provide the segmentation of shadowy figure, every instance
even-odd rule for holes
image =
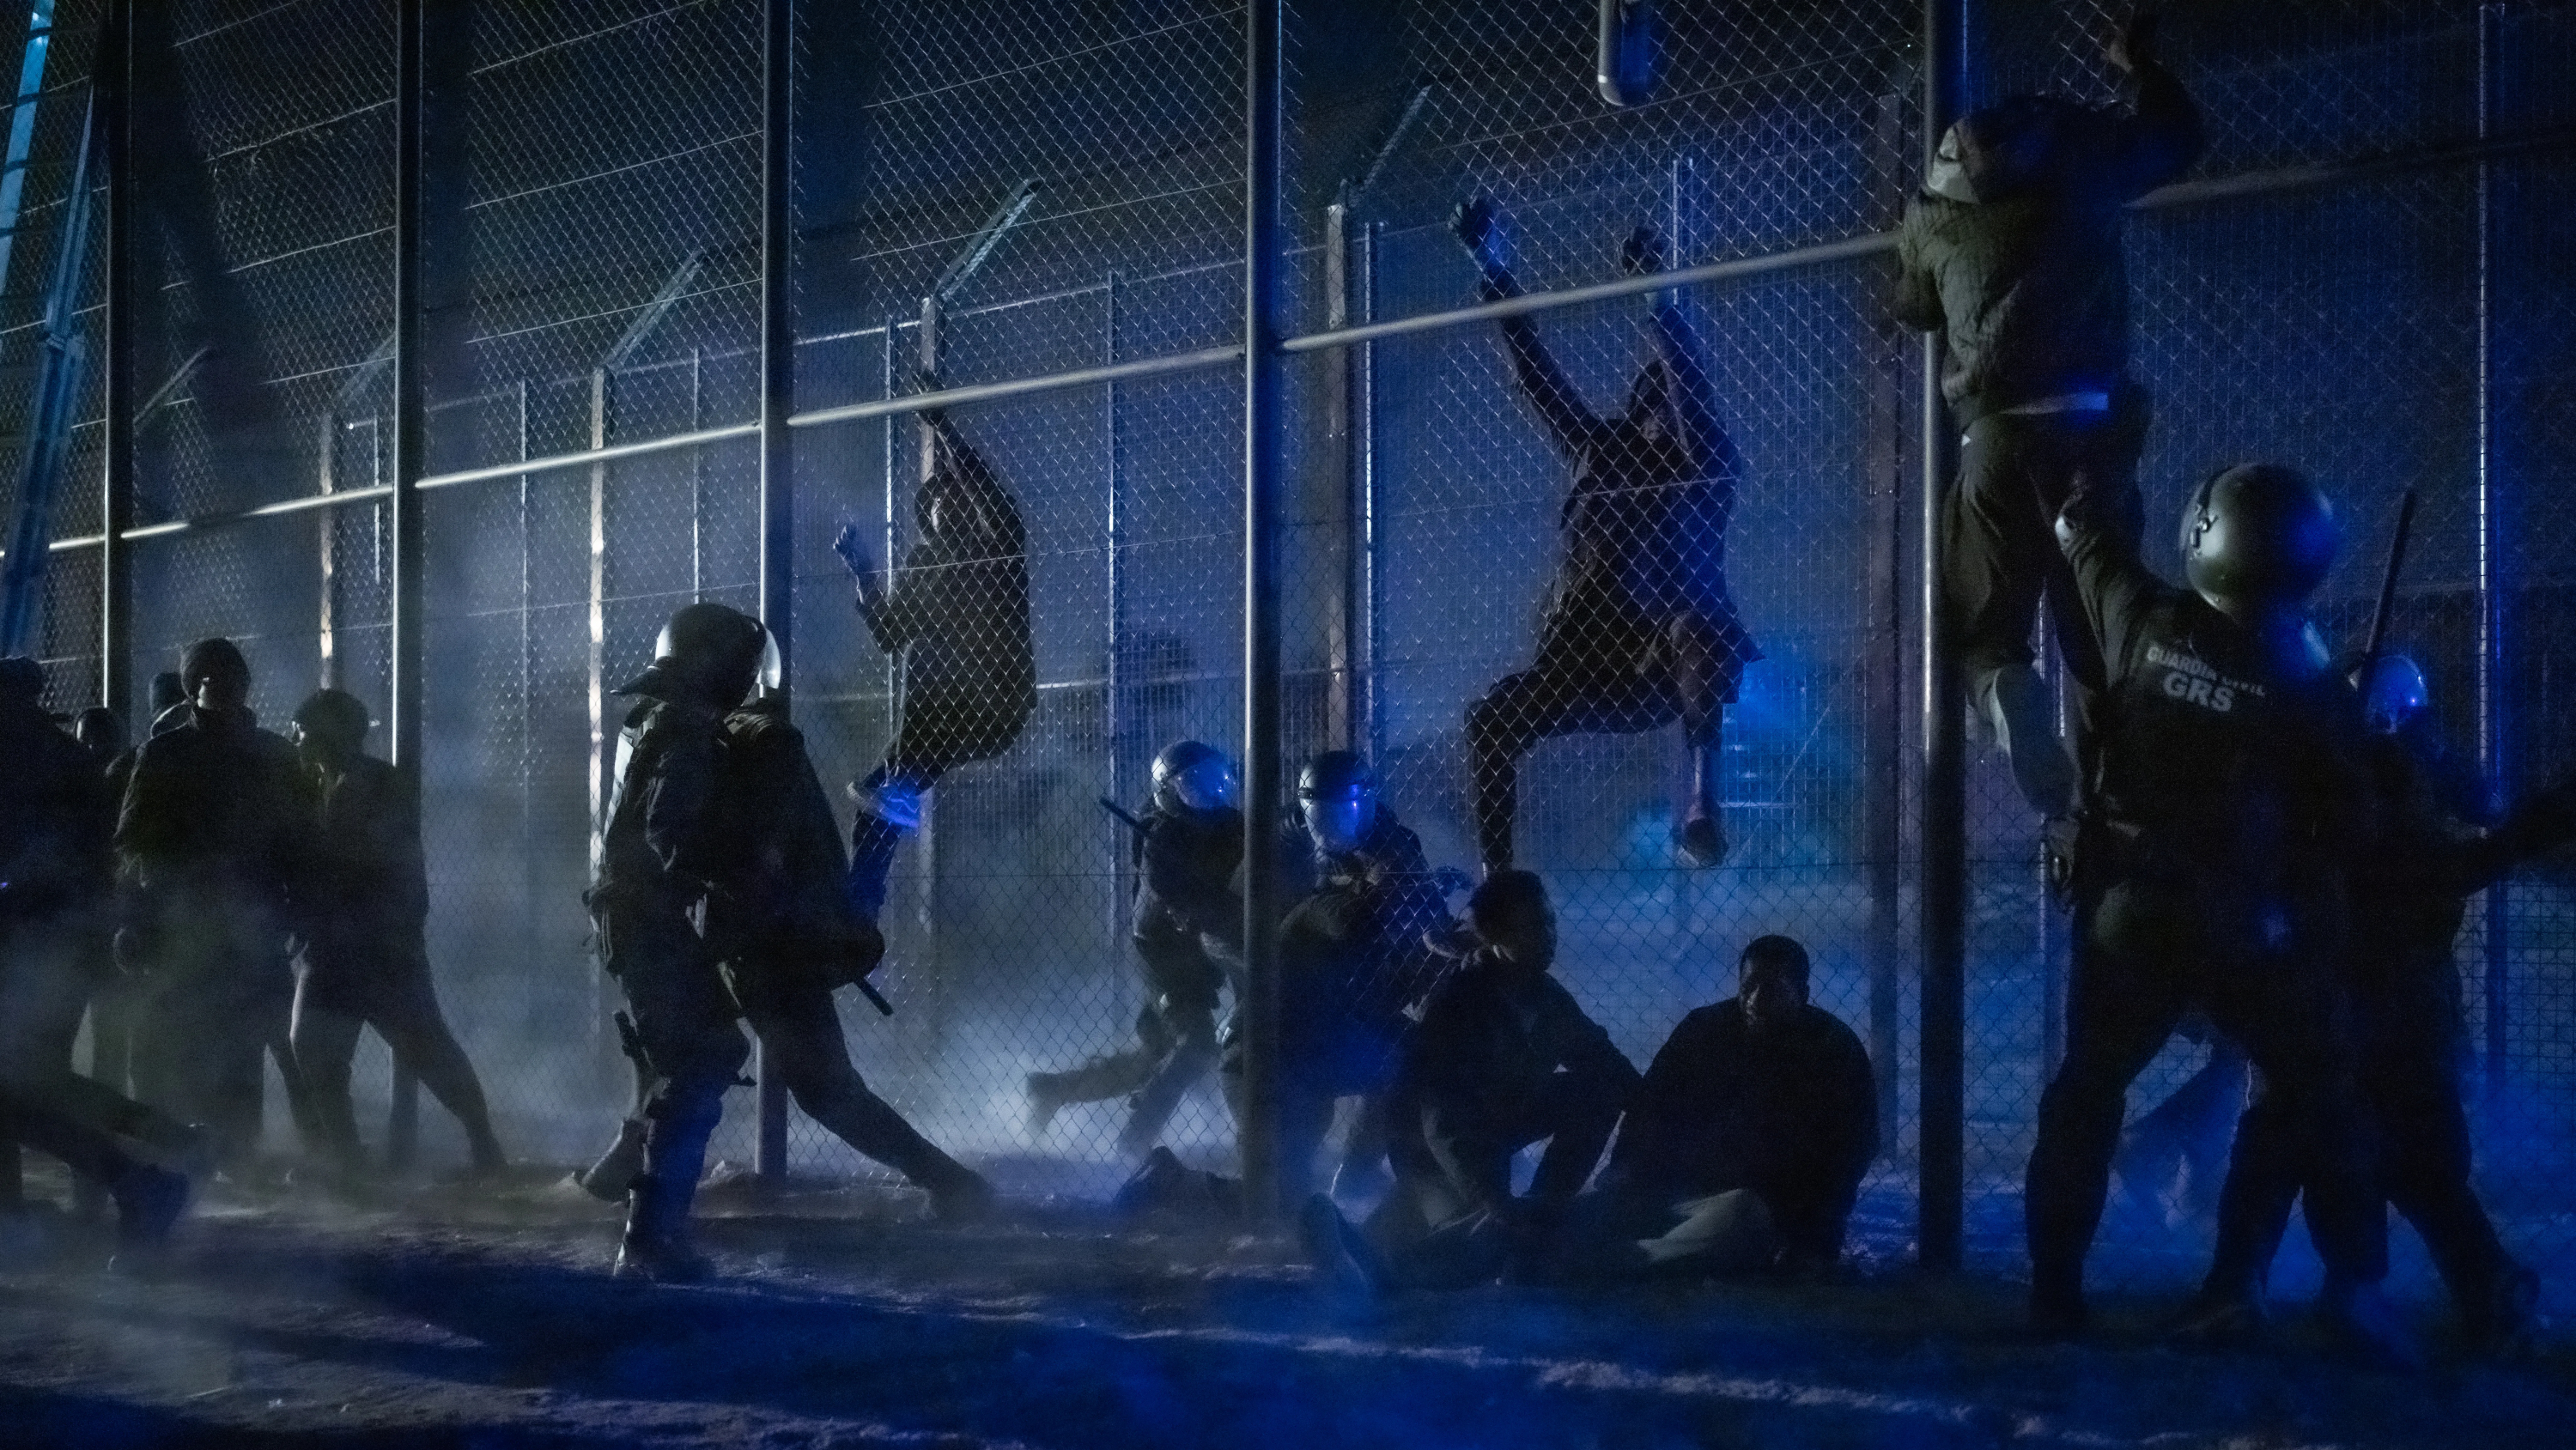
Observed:
[[[874,923],[881,912],[896,847],[920,823],[921,795],[955,766],[1000,755],[1016,742],[1036,704],[1025,523],[1009,491],[941,408],[920,415],[933,434],[936,466],[915,497],[917,540],[889,585],[881,587],[862,529],[853,523],[842,528],[834,545],[856,581],[858,611],[881,651],[902,657],[901,719],[878,767],[849,788],[859,810],[853,830],[848,890],[855,908]]]
[[[2050,533],[2070,490],[2081,480],[2114,505],[2110,520],[2137,527],[2136,470],[2150,411],[2145,390],[2128,377],[2128,287],[2120,237],[2124,205],[2185,173],[2205,148],[2200,114],[2177,80],[2155,60],[2156,12],[2141,8],[2107,56],[2138,84],[2135,113],[2030,95],[2013,97],[1954,122],[1901,225],[1894,315],[1908,327],[1941,335],[1948,348],[1941,389],[1964,439],[1958,481],[1945,500],[1940,526],[1941,586],[1971,703],[1990,724],[2032,809],[2053,817],[2071,810],[2077,774],[2057,736],[2054,703],[2034,664],[2029,635],[2044,594],[2072,677],[2087,695],[2105,688],[2104,668]]]
[[[1718,419],[1708,355],[1690,304],[1673,288],[1651,294],[1648,323],[1658,355],[1634,381],[1624,411],[1608,419],[1592,413],[1525,316],[1499,322],[1516,385],[1574,474],[1558,519],[1565,547],[1531,667],[1498,680],[1465,714],[1480,858],[1488,873],[1513,865],[1519,761],[1542,739],[1579,732],[1640,733],[1680,720],[1692,763],[1692,783],[1673,830],[1676,849],[1693,866],[1715,866],[1723,857],[1721,739],[1723,706],[1735,699],[1743,668],[1762,656],[1740,621],[1725,578],[1726,536],[1742,475],[1741,460]],[[1481,297],[1491,302],[1520,295],[1506,222],[1493,203],[1480,197],[1461,206],[1451,224],[1479,267]],[[1643,225],[1623,245],[1621,263],[1631,276],[1663,271],[1665,242]]]

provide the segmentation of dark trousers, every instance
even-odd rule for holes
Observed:
[[[194,1135],[179,1121],[127,1098],[108,1084],[72,1073],[72,1049],[84,1011],[96,994],[101,963],[89,923],[69,914],[59,918],[0,924],[0,1203],[15,1203],[21,1194],[16,1150],[21,1142],[59,1159],[89,1181],[106,1185],[130,1163],[118,1139],[133,1139],[165,1154],[182,1154],[192,1149]]]
[[[1607,621],[1591,627],[1578,620],[1550,631],[1532,668],[1506,676],[1467,709],[1465,722],[1481,861],[1492,868],[1513,863],[1518,761],[1542,740],[1573,733],[1641,734],[1680,720],[1689,746],[1713,749],[1719,743],[1723,705],[1735,699],[1743,665],[1715,622],[1692,609],[1638,629]]]
[[[2446,952],[2438,962],[2422,962],[2391,999],[2370,1004],[2360,1071],[2363,1098],[2377,1133],[2381,1182],[2387,1201],[2416,1229],[2457,1301],[2477,1304],[2512,1263],[2471,1184],[2472,1148],[2457,1072],[2458,1009],[2455,997],[2442,991],[2436,977],[2457,978]],[[2214,1289],[2239,1290],[2262,1286],[2303,1183],[2296,1125],[2267,1080],[2262,1080],[2240,1122],[2221,1209],[2219,1238],[2209,1281]],[[2311,1234],[2319,1231],[2310,1197]]]
[[[641,1116],[646,1124],[643,1174],[661,1189],[675,1219],[682,1218],[703,1168],[708,1141],[722,1117],[724,1095],[749,1057],[750,1045],[736,1025],[734,999],[679,902],[647,900],[608,905],[595,914],[604,969],[620,983],[645,1061]]]
[[[1998,671],[2035,660],[2029,637],[2044,598],[2050,608],[2054,632],[2073,677],[2084,690],[2100,690],[2105,670],[2054,533],[2056,518],[2079,479],[2103,481],[2126,497],[2133,518],[2139,510],[2136,475],[2149,412],[2142,389],[2123,388],[2108,412],[1985,417],[1966,434],[1957,483],[1945,499],[1941,520],[1943,590],[1971,697]]]
[[[372,1026],[388,1045],[398,1066],[414,1075],[463,1127],[476,1165],[496,1167],[502,1159],[479,1076],[443,1016],[426,954],[419,940],[397,934],[380,939],[338,939],[309,952],[298,982],[291,1027],[293,1055],[301,1071],[320,1147],[343,1167],[356,1168],[363,1155],[349,1087],[361,1030]]]
[[[2079,889],[2066,1058],[2041,1101],[2037,1142],[2028,1165],[2024,1208],[2036,1290],[2054,1295],[2080,1292],[2083,1263],[2101,1216],[2129,1084],[2165,1044],[2186,1008],[2200,1006],[2220,1030],[2237,1041],[2271,1083],[2289,1140],[2299,1144],[2319,1253],[2344,1284],[2374,1283],[2385,1276],[2387,1243],[2372,1144],[2359,1092],[2348,1010],[2325,925],[2294,949],[2265,953],[2244,946],[2248,931],[2218,872],[2197,880],[2139,872]]]
[[[1218,1062],[1217,1010],[1223,971],[1207,954],[1195,933],[1159,932],[1139,935],[1134,943],[1148,1001],[1139,1011],[1131,1044],[1067,1071],[1040,1075],[1045,1090],[1061,1103],[1095,1102],[1136,1095],[1120,1138],[1121,1150],[1132,1155],[1150,1149],[1160,1138],[1182,1099]]]
[[[804,973],[791,970],[765,973],[758,982],[745,982],[741,994],[745,1017],[763,1047],[765,1065],[778,1072],[795,1102],[805,1113],[863,1155],[895,1169],[915,1185],[938,1191],[961,1178],[966,1171],[868,1088],[852,1061],[830,987]]]
[[[1599,1242],[1625,1238],[1630,1224],[1644,1221],[1633,1204],[1604,1197],[1583,1201],[1587,1212],[1577,1216],[1573,1203],[1531,1204],[1519,1218],[1504,1216],[1482,1200],[1479,1183],[1508,1180],[1510,1158],[1533,1143],[1549,1142],[1549,1153],[1588,1165],[1598,1160],[1620,1118],[1620,1102],[1560,1079],[1523,1101],[1484,1112],[1474,1132],[1451,1137],[1447,1163],[1427,1132],[1429,1104],[1399,1090],[1390,1100],[1388,1149],[1396,1186],[1365,1229],[1399,1285],[1427,1288],[1464,1286],[1517,1269],[1542,1270],[1571,1244],[1586,1245],[1585,1262],[1597,1259]],[[1455,1161],[1461,1151],[1477,1157],[1473,1164]],[[1667,1219],[1647,1232],[1660,1232],[1672,1222]],[[1446,1120],[1454,1132],[1457,1114]]]

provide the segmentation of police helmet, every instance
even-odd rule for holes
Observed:
[[[2241,622],[2268,609],[2298,606],[2322,583],[2336,556],[2340,536],[2330,501],[2304,474],[2285,466],[2261,463],[2232,466],[2211,476],[2193,492],[2183,512],[2179,542],[2190,586],[2214,607]]]
[[[1297,795],[1310,835],[1318,847],[1329,852],[1353,851],[1365,838],[1377,815],[1378,780],[1371,766],[1355,752],[1336,750],[1313,755],[1300,773]]]
[[[2429,685],[2420,667],[2405,653],[2385,653],[2355,671],[2352,682],[2360,694],[2365,725],[2375,734],[2390,735],[2398,732],[2429,704]]]
[[[1176,742],[1158,753],[1151,767],[1152,800],[1163,810],[1210,811],[1234,804],[1235,778],[1231,764],[1221,750],[1195,739]]]
[[[756,686],[777,689],[780,664],[774,639],[760,621],[722,604],[703,601],[682,607],[669,618],[656,640],[653,670],[703,692],[719,707],[729,708],[746,698]]]

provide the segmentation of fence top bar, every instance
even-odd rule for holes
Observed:
[[[760,428],[757,422],[743,422],[600,448],[425,476],[416,486],[421,489],[433,489],[596,465],[668,451],[756,436]],[[343,499],[350,495],[331,495]]]
[[[1247,349],[1240,343],[1231,343],[1190,351],[1042,376],[932,390],[901,397],[838,406],[797,414],[789,419],[791,427],[808,427],[869,419],[933,408],[987,401],[1126,379],[1221,367],[1241,362]]]
[[[349,504],[378,501],[392,496],[391,486],[373,486],[274,502],[244,510],[210,514],[134,527],[124,531],[120,537],[128,542],[168,536],[250,520],[290,515]],[[49,551],[67,551],[98,547],[106,541],[102,533],[52,540]]]
[[[1661,290],[1863,258],[1893,250],[1896,234],[1884,231],[1782,251],[1573,288],[1526,294],[1495,302],[1350,327],[1307,333],[1286,339],[1281,345],[1284,352],[1297,353],[1341,347],[1371,340],[1556,309]]]

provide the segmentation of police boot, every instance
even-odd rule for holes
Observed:
[[[995,1208],[997,1196],[989,1181],[975,1171],[948,1158],[944,1167],[920,1180],[928,1193],[934,1218],[942,1223],[953,1224],[972,1222],[989,1216]]]
[[[2039,1339],[2051,1341],[2071,1340],[2082,1336],[2090,1327],[2089,1308],[2082,1289],[2080,1267],[2070,1272],[2052,1270],[2035,1266],[2028,1310],[2030,1331]]]
[[[1975,702],[2007,757],[2017,784],[2030,806],[2042,816],[2064,815],[2072,808],[2075,783],[2075,769],[2057,735],[2055,701],[2037,671],[2029,665],[2011,665],[1995,671],[1980,683]]]
[[[643,1119],[629,1118],[622,1121],[615,1141],[594,1163],[576,1175],[576,1182],[585,1192],[602,1201],[613,1203],[625,1198],[642,1170],[648,1126]]]
[[[1702,869],[1717,866],[1726,856],[1729,845],[1720,820],[1722,774],[1721,745],[1714,740],[1691,749],[1693,776],[1690,798],[1682,820],[1674,829],[1673,837],[1676,851],[1687,865]]]
[[[628,1215],[613,1273],[617,1279],[656,1283],[693,1283],[712,1276],[714,1264],[694,1248],[688,1234],[688,1213],[693,1183],[676,1193],[649,1175],[635,1177],[628,1198]]]

